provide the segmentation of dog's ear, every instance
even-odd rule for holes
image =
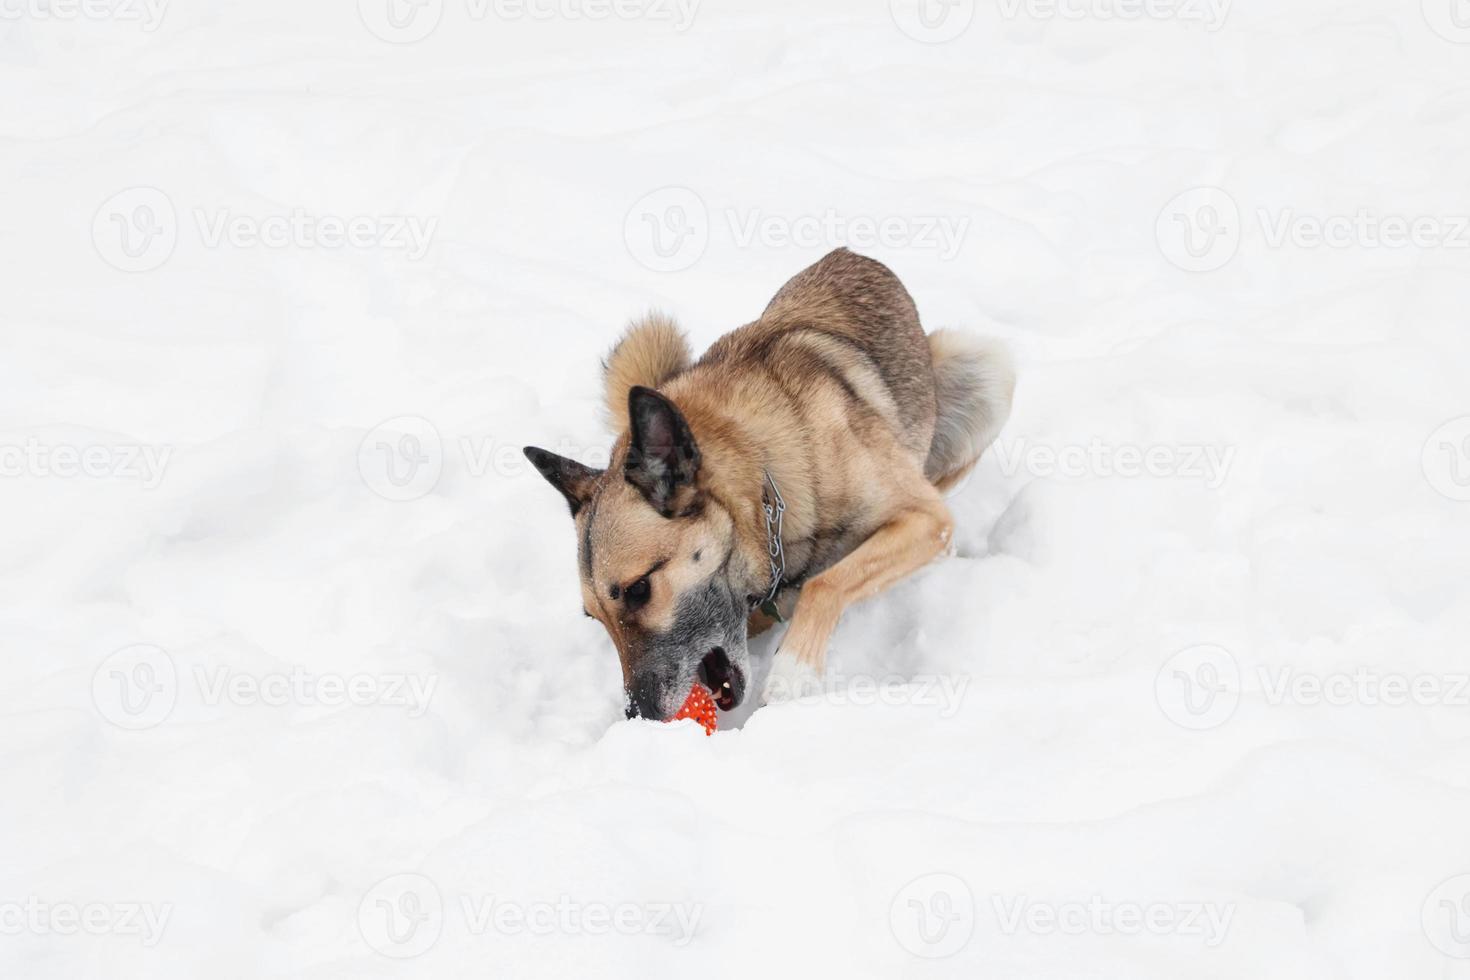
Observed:
[[[654,390],[636,385],[629,392],[630,443],[625,464],[625,478],[636,487],[653,507],[667,518],[687,509],[697,497],[695,482],[700,463],[700,453],[687,423],[679,409],[669,400]]]
[[[574,517],[590,498],[603,471],[590,468],[575,461],[535,447],[525,447],[523,451],[525,455],[546,480],[566,498]]]

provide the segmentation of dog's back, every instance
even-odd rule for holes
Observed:
[[[698,363],[708,365],[758,359],[767,361],[795,357],[816,357],[838,378],[849,395],[897,421],[899,441],[921,461],[927,457],[934,431],[936,411],[935,382],[930,352],[913,300],[896,275],[881,263],[840,248],[796,275],[777,292],[757,321],[723,336]],[[850,369],[854,354],[881,380],[881,393],[863,382],[866,371]]]
[[[1014,387],[1014,369],[1003,344],[961,331],[941,329],[925,336],[912,298],[895,274],[880,262],[840,248],[796,275],[777,292],[759,319],[723,336],[695,363],[682,334],[669,318],[654,313],[632,325],[606,361],[606,400],[615,432],[625,429],[628,391],[635,385],[658,388],[668,384],[691,395],[713,388],[736,403],[752,394],[731,381],[749,373],[770,378],[778,392],[791,397],[798,415],[831,391],[840,394],[849,423],[859,430],[878,424],[891,431],[898,448],[917,460],[928,480],[944,490],[961,480],[993,440],[1008,416]]]

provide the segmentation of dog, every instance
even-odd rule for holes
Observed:
[[[914,302],[893,271],[874,260],[840,248],[795,276],[778,291],[758,319],[723,336],[696,362],[675,321],[656,313],[633,322],[604,361],[605,403],[616,438],[606,471],[536,448],[523,450],[532,464],[566,499],[575,523],[583,611],[604,625],[620,657],[627,715],[667,721],[677,713],[697,679],[725,712],[743,703],[751,674],[747,640],[788,614],[790,618],[761,695],[764,703],[791,699],[822,679],[829,638],[846,606],[883,590],[950,548],[953,525],[943,494],[967,475],[1009,417],[1015,384],[1014,366],[1003,344],[948,329],[925,335]]]

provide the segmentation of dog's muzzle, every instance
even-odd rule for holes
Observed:
[[[671,692],[668,687],[674,680],[650,671],[635,676],[633,684],[627,691],[625,713],[628,718],[640,717],[655,720],[666,720],[676,714],[688,691]],[[743,672],[729,657],[723,647],[715,647],[701,659],[696,672],[696,681],[708,689],[717,707],[722,711],[731,711],[742,702],[746,691],[746,679]]]

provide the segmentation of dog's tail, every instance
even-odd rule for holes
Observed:
[[[1016,378],[1014,365],[1007,347],[999,341],[953,330],[937,330],[927,336],[936,384],[937,412],[935,429],[925,467],[925,476],[941,490],[947,490],[966,476],[985,450],[996,438],[1010,413]]]
[[[627,428],[629,391],[636,386],[658,388],[690,365],[692,357],[686,338],[671,317],[655,311],[631,322],[622,337],[603,361],[606,411],[609,423],[615,432],[620,433]]]

